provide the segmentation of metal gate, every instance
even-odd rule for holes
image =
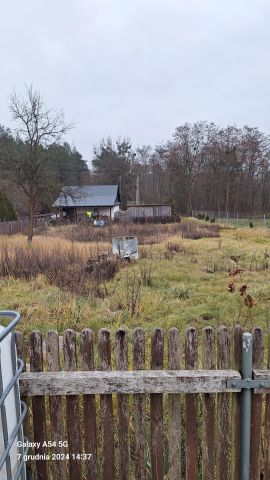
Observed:
[[[18,379],[23,370],[23,363],[21,359],[17,360],[14,329],[20,320],[20,316],[17,312],[3,311],[0,314],[0,318],[9,318],[10,322],[7,327],[0,326],[0,408],[1,412],[0,419],[0,480],[26,480],[26,473],[24,457],[27,453],[27,449],[23,447],[24,440],[23,431],[23,421],[27,412],[26,404],[20,401]]]

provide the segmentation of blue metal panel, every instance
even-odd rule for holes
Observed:
[[[117,185],[96,185],[92,186],[74,186],[64,187],[58,199],[54,202],[53,207],[108,207],[120,204],[120,199],[119,190]]]

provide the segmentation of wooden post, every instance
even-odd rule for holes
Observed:
[[[215,412],[215,394],[205,394],[203,397],[203,405],[204,409],[203,422],[204,433],[202,454],[203,456],[203,475],[204,480],[211,480],[215,478],[215,433],[216,429]],[[204,347],[203,368],[208,370],[216,368],[215,339],[215,334],[212,327],[206,327],[203,331],[203,341]]]
[[[151,440],[152,444],[151,453],[152,480],[163,480],[164,476],[163,457],[163,394],[151,394],[150,398],[151,418]],[[158,369],[163,369],[163,356],[164,344],[163,329],[157,328],[152,332],[151,345],[151,367],[153,370]]]
[[[219,445],[217,473],[219,480],[229,480],[229,459],[228,455],[229,445],[229,397],[227,393],[223,393],[219,395],[218,401],[219,423]],[[228,330],[225,326],[219,328],[218,333],[218,368],[223,369],[230,369],[230,338]]]
[[[241,394],[235,392],[232,398],[233,429],[232,447],[233,459],[233,469],[232,480],[239,480],[240,476],[240,431],[241,417],[240,413],[241,403]],[[241,326],[238,325],[234,327],[233,335],[234,339],[234,363],[233,367],[237,370],[241,370],[242,352],[242,338],[243,330]]]
[[[146,480],[146,449],[147,445],[146,440],[146,395],[142,394],[134,394],[134,415],[135,457],[135,479]],[[145,342],[144,331],[137,327],[133,332],[133,366],[134,370],[143,370],[145,366]]]
[[[24,340],[24,336],[23,332],[16,332],[15,335],[16,348],[17,352],[17,357],[23,360],[24,364],[23,372],[24,371],[25,373],[26,369],[26,360],[25,355]],[[22,395],[21,400],[22,401],[27,405],[28,411],[27,415],[24,421],[24,435],[26,438],[30,438],[30,421],[29,408],[30,402],[28,398],[23,396]],[[27,460],[26,464],[26,468],[30,473],[31,469],[31,460]],[[30,453],[30,448],[29,450],[29,455]]]
[[[42,396],[32,397],[33,430],[34,442],[40,443],[40,448],[35,448],[35,454],[47,455],[47,449],[41,445],[47,440],[46,425],[46,421],[45,398]],[[38,331],[33,331],[30,335],[30,368],[31,372],[41,372],[43,369],[43,362],[42,339],[41,333]],[[47,479],[48,475],[47,463],[45,459],[36,461],[37,480],[42,480]]]
[[[84,430],[84,451],[91,454],[91,459],[85,462],[86,464],[86,472],[88,480],[98,480],[99,476],[98,471],[97,444],[96,410],[95,395],[83,395],[83,408]],[[82,371],[95,370],[94,363],[93,332],[89,329],[84,329],[81,333],[80,340],[80,344],[82,364]]]
[[[103,439],[103,480],[114,480],[115,476],[114,453],[114,440],[113,417],[113,410],[112,395],[100,395],[101,415],[101,427]],[[111,370],[111,356],[110,333],[107,329],[100,329],[98,336],[98,345],[99,367],[100,370]]]
[[[82,463],[80,459],[75,456],[81,454],[80,427],[80,417],[79,400],[78,396],[72,395],[68,395],[66,398],[66,415],[69,451],[70,458],[69,462],[70,480],[81,480],[81,465]],[[65,371],[73,371],[77,370],[76,343],[76,334],[73,330],[69,329],[64,332],[63,340],[64,364]]]
[[[50,453],[60,454],[64,454],[68,453],[68,449],[59,447],[59,442],[65,441],[65,435],[63,425],[62,397],[58,396],[50,396],[49,399],[50,425],[50,439],[56,442],[56,447],[50,449]],[[49,331],[46,340],[46,351],[47,371],[51,372],[60,370],[59,343],[58,333],[55,331]],[[50,462],[51,472],[53,480],[66,480],[67,477],[66,472],[66,460],[58,460]]]
[[[168,394],[168,427],[169,471],[168,475],[171,480],[181,480],[181,396],[176,394]],[[168,367],[172,370],[180,370],[180,344],[179,331],[175,328],[171,328],[168,333]]]
[[[199,448],[198,425],[198,402],[196,394],[189,394],[185,396],[186,406],[186,480],[198,480],[198,466]],[[198,364],[198,348],[197,333],[194,328],[190,328],[186,331],[185,346],[185,355],[186,369],[196,369]]]
[[[250,467],[250,480],[259,480],[260,478],[261,445],[262,416],[262,403],[263,399],[262,395],[252,394],[251,419],[251,454],[250,458],[251,462]],[[252,328],[253,342],[253,368],[263,368],[264,349],[263,342],[263,331],[259,328]]]
[[[270,394],[268,393],[265,397],[265,419],[264,440],[264,478],[270,478]],[[270,369],[270,332],[268,328],[267,337],[268,342],[267,349],[267,366],[266,368]]]
[[[117,397],[118,406],[119,426],[118,430],[119,432],[119,453],[120,457],[119,474],[120,480],[130,480],[130,453],[129,430],[129,400],[128,395],[120,394]],[[115,350],[116,370],[128,370],[128,331],[121,329],[116,332],[115,343]]]

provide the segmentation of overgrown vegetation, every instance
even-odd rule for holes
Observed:
[[[43,330],[58,329],[61,333],[66,328],[73,328],[78,331],[87,326],[96,331],[102,326],[110,328],[143,326],[147,331],[158,325],[166,329],[174,325],[183,330],[188,324],[199,327],[224,323],[230,326],[235,323],[245,324],[248,329],[252,323],[266,327],[270,300],[269,271],[269,230],[261,228],[221,229],[219,237],[209,236],[195,240],[183,237],[178,225],[146,225],[144,234],[138,224],[132,233],[138,235],[140,258],[139,262],[117,264],[112,257],[107,262],[100,253],[110,251],[110,230],[102,229],[92,230],[105,242],[76,242],[67,239],[71,232],[69,227],[52,228],[47,235],[34,237],[32,248],[28,248],[25,237],[15,236],[0,240],[1,253],[0,298],[1,308],[19,310],[22,314],[21,328],[28,332],[36,328]],[[241,268],[245,268],[243,284],[248,284],[248,294],[257,302],[250,310],[239,293],[232,295],[227,289],[229,274],[232,270],[233,260],[229,257],[241,255]],[[236,293],[242,285],[238,280],[236,288]],[[118,233],[119,225],[112,233]]]
[[[118,270],[118,262],[114,259],[102,259],[87,257],[86,252],[82,252],[73,245],[66,249],[61,248],[60,242],[54,250],[47,250],[36,246],[25,248],[17,246],[11,249],[8,246],[8,242],[2,245],[0,256],[0,276],[3,278],[15,278],[28,281],[35,278],[39,275],[43,275],[50,284],[55,285],[61,289],[79,295],[103,296],[101,285],[110,280],[114,277]]]
[[[190,220],[184,220],[180,222],[162,225],[158,225],[151,223],[147,223],[143,225],[133,224],[126,224],[116,223],[105,226],[102,228],[97,228],[91,224],[81,224],[79,229],[77,225],[71,225],[57,228],[51,230],[50,235],[70,240],[73,242],[106,242],[111,243],[112,237],[127,236],[137,236],[139,241],[140,245],[150,245],[158,244],[166,240],[170,237],[175,236],[179,238],[195,239],[219,237],[219,227],[215,225],[200,224],[199,222]]]

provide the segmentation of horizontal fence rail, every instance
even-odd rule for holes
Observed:
[[[132,371],[90,372],[54,372],[26,373],[22,374],[20,380],[20,386],[21,394],[29,396],[48,395],[70,395],[93,394],[114,394],[119,393],[123,394],[152,393],[215,393],[241,391],[241,389],[227,388],[227,380],[232,378],[236,380],[241,378],[239,372],[231,370],[213,370],[208,371],[200,370],[195,371],[185,370],[179,371],[159,370],[153,371]]]
[[[45,337],[35,330],[28,339],[18,332],[16,337],[19,357],[24,359],[27,367],[20,381],[21,394],[30,407],[27,428],[27,437],[36,444],[30,447],[33,457],[27,459],[34,480],[41,478],[52,480],[119,480],[240,480],[240,389],[227,388],[229,381],[240,381],[242,337],[243,329],[238,325],[231,330],[223,326],[217,329],[209,327],[199,330],[190,327],[183,335],[176,327],[165,332],[159,327],[149,333],[140,328],[130,331],[120,329],[113,333],[103,328],[97,334],[86,328],[79,334],[72,330],[66,330],[60,345],[58,332],[51,330]],[[270,392],[259,387],[257,396],[252,390],[251,421],[251,459],[250,480],[270,479]],[[265,380],[270,377],[269,332],[264,336],[261,328],[253,328],[253,378]],[[39,460],[35,460],[34,455],[40,455]],[[55,442],[50,446],[43,442]],[[53,455],[60,460],[53,461]]]

